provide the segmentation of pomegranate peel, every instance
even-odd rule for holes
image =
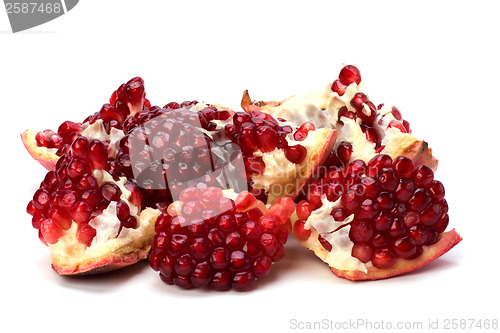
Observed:
[[[423,246],[423,251],[420,257],[411,261],[403,259],[398,259],[394,265],[394,266],[389,269],[381,269],[373,266],[368,268],[367,273],[359,271],[346,271],[338,270],[332,267],[329,269],[336,275],[353,281],[362,280],[374,280],[383,279],[399,275],[416,270],[431,262],[445,254],[461,241],[462,237],[453,229],[442,234],[437,242],[430,246]]]
[[[44,167],[48,170],[53,169],[59,157],[56,153],[57,149],[43,147],[39,147],[35,139],[36,133],[32,130],[27,130],[21,134],[21,139],[25,147],[30,155]]]
[[[95,274],[102,273],[131,265],[141,260],[146,259],[150,251],[152,240],[154,236],[154,226],[156,219],[159,215],[160,211],[149,208],[142,211],[138,219],[138,223],[139,227],[130,231],[128,236],[121,238],[114,238],[97,247],[86,247],[77,240],[75,235],[77,225],[73,224],[72,228],[68,229],[66,234],[60,238],[58,242],[54,244],[49,244],[49,248],[51,252],[52,267],[59,275],[72,275]]]

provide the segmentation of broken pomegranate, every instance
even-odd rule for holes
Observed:
[[[252,102],[246,90],[240,104],[248,112],[259,110],[278,118],[284,118],[291,122],[300,125],[306,122],[311,122],[317,128],[329,128],[333,126],[338,132],[338,137],[333,152],[336,156],[335,160],[340,160],[344,165],[357,159],[361,159],[367,162],[374,156],[379,153],[387,154],[394,158],[401,155],[411,158],[417,165],[425,164],[435,171],[437,167],[437,161],[427,143],[412,136],[409,123],[401,117],[401,113],[397,108],[381,104],[376,107],[363,90],[360,71],[355,66],[347,65],[340,72],[339,76],[333,83],[329,83],[322,88],[295,95],[281,102]]]
[[[293,221],[293,234],[299,242],[308,248],[329,265],[334,274],[353,280],[373,280],[392,276],[415,270],[444,254],[462,239],[455,230],[445,232],[449,222],[448,207],[443,184],[434,178],[434,173],[430,168],[424,165],[415,166],[412,160],[404,156],[399,156],[393,161],[389,155],[379,154],[372,158],[367,164],[362,160],[354,160],[344,168],[333,168],[326,172],[325,176],[312,184],[307,194],[307,199],[298,203],[295,217]]]
[[[268,208],[251,194],[245,191],[237,195],[230,190],[223,191],[219,188],[208,187],[203,189],[195,188],[186,188],[180,195],[180,200],[171,204],[167,211],[159,216],[156,223],[156,234],[153,241],[153,248],[149,259],[151,267],[159,273],[161,279],[168,284],[174,284],[184,288],[208,288],[216,290],[248,290],[256,279],[266,276],[269,272],[273,263],[284,257],[284,247],[291,227],[289,218],[296,208],[291,198],[281,198]]]
[[[52,266],[60,275],[86,274],[103,272],[132,264],[147,257],[154,233],[154,222],[160,211],[149,209],[142,210],[142,195],[134,180],[122,176],[109,170],[108,159],[108,149],[103,142],[95,139],[90,141],[82,135],[78,135],[58,161],[54,168],[48,172],[27,207],[27,211],[32,217],[32,226],[39,230],[39,238],[51,250]]]

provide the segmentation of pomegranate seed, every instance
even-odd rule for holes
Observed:
[[[445,194],[445,190],[443,184],[439,181],[434,180],[430,185],[428,189],[429,192],[435,202],[441,202],[444,198]]]
[[[379,171],[379,172],[377,176],[377,179],[382,189],[383,190],[391,192],[394,191],[398,184],[398,180],[393,169],[389,168],[384,168]]]
[[[358,68],[352,65],[347,65],[342,68],[340,72],[339,77],[340,82],[346,86],[347,86],[353,83],[360,84],[361,80],[361,76],[359,71]]]
[[[331,87],[331,89],[332,91],[337,93],[339,96],[343,96],[347,87],[339,81],[338,79],[334,81]]]
[[[408,201],[409,208],[416,211],[420,211],[424,209],[430,203],[431,199],[430,195],[429,195],[428,191],[422,188],[418,188],[413,194]]]
[[[378,248],[377,250],[376,248],[371,259],[372,264],[376,267],[382,269],[391,267],[396,263],[397,259],[396,255],[390,250],[387,248]]]
[[[337,209],[331,212],[331,214],[335,221],[342,222],[346,220],[348,216],[348,214],[344,209],[340,208]]]
[[[410,211],[409,213],[408,211],[404,217],[405,226],[406,225],[409,229],[410,228],[416,225],[420,222],[420,217],[416,212]]]
[[[237,130],[241,129],[240,128],[244,123],[251,122],[252,118],[252,116],[244,112],[238,112],[234,114],[233,118],[233,122]]]
[[[442,211],[441,205],[435,203],[430,205],[421,213],[420,218],[423,224],[427,226],[431,226],[435,224],[441,216],[443,212]]]
[[[367,244],[365,243],[358,243],[353,246],[352,251],[352,256],[360,260],[361,262],[366,263],[371,260],[371,259],[373,255],[373,251],[371,247]]]
[[[35,139],[36,141],[38,146],[40,147],[53,148],[54,146],[54,144],[49,134],[45,132],[39,132],[35,135]]]
[[[64,121],[59,127],[57,132],[66,142],[70,141],[69,138],[73,133],[79,133],[83,130],[82,129],[80,124],[69,121]]]
[[[96,235],[96,230],[92,227],[86,223],[83,223],[79,225],[77,229],[76,236],[79,242],[89,247],[91,246],[92,241]]]
[[[412,237],[404,237],[403,238],[397,239],[394,243],[393,248],[395,252],[399,257],[407,259],[408,258],[412,256],[416,253],[416,244]]]
[[[351,224],[351,228],[349,232],[349,236],[353,241],[357,243],[362,242],[369,242],[374,234],[374,231],[371,225],[365,221],[356,221]]]
[[[424,226],[420,225],[416,225],[416,226],[411,227],[409,232],[409,236],[412,237],[415,242],[416,246],[420,246],[426,243],[428,231],[427,230]]]
[[[101,190],[101,194],[103,198],[109,202],[112,201],[119,201],[120,199],[121,194],[122,194],[120,189],[116,184],[112,183],[106,183],[102,185]]]
[[[55,244],[63,234],[63,232],[55,222],[51,219],[45,219],[40,227],[40,231],[45,241],[50,244]]]
[[[298,164],[302,163],[305,159],[307,154],[307,150],[304,146],[300,145],[293,145],[295,146],[290,146],[286,149],[285,150],[285,156],[289,161],[293,163]]]
[[[348,142],[342,141],[344,142],[341,142],[337,149],[337,154],[340,160],[345,164],[349,163],[353,150],[352,145]]]
[[[391,112],[395,119],[399,120],[400,122],[402,119],[401,113],[397,107],[393,106],[392,105],[392,110]]]
[[[404,127],[402,123],[393,120],[389,123],[388,128],[393,128],[397,129],[401,132],[404,133],[408,133],[406,128]]]
[[[401,178],[394,193],[397,200],[401,202],[407,202],[413,193],[415,189],[415,186],[413,182],[410,178]]]
[[[416,186],[429,187],[432,183],[434,179],[434,175],[433,172],[428,166],[424,165],[418,165],[414,170],[412,174],[412,178]]]
[[[260,150],[264,153],[273,151],[276,148],[278,136],[278,133],[273,129],[269,126],[265,125],[256,128],[256,136]]]
[[[311,231],[310,229],[305,229],[305,225],[306,221],[301,219],[296,221],[293,227],[293,230],[294,234],[298,240],[305,241],[310,237]]]
[[[296,211],[297,217],[304,220],[308,218],[312,212],[313,210],[312,206],[311,205],[308,201],[304,200],[302,200],[297,204]]]
[[[318,240],[323,247],[324,248],[329,252],[332,250],[332,245],[325,239],[320,235],[318,235]]]
[[[367,174],[371,177],[376,177],[380,170],[384,168],[389,168],[391,167],[393,163],[392,158],[388,155],[382,154],[381,154],[374,156],[368,163],[368,172]]]
[[[356,116],[355,112],[349,111],[347,107],[346,106],[342,106],[339,110],[338,115],[338,121],[341,121],[341,117],[345,117],[351,119],[355,119],[356,117]]]
[[[444,214],[438,221],[434,226],[435,230],[438,234],[444,232],[446,229],[449,223],[449,218],[448,214]]]
[[[304,141],[307,137],[308,133],[315,130],[315,125],[309,122],[305,122],[305,123],[301,125],[293,135],[295,141]]]
[[[363,104],[367,103],[368,101],[368,100],[367,96],[363,93],[357,92],[353,97],[350,102],[351,106],[352,106],[357,110],[363,108]],[[359,114],[357,113],[356,113],[357,115]]]
[[[377,198],[377,202],[380,208],[385,210],[389,210],[393,208],[395,203],[393,197],[391,193],[387,192],[381,192]]]
[[[414,165],[413,161],[409,158],[405,156],[399,156],[394,160],[393,167],[397,176],[401,178],[406,177],[411,177],[412,174],[414,169]]]
[[[242,124],[241,123],[239,131],[238,142],[241,150],[248,153],[252,153],[258,150],[257,142],[256,125],[251,122],[246,122]]]
[[[267,275],[270,271],[272,263],[272,259],[268,256],[264,256],[255,261],[253,272],[255,275],[255,277],[259,278]]]

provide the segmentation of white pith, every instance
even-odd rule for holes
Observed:
[[[64,233],[55,244],[49,244],[52,255],[61,258],[69,265],[76,263],[83,259],[88,259],[94,257],[98,258],[118,249],[122,249],[131,243],[150,233],[154,228],[154,223],[160,211],[149,208],[143,211],[129,201],[131,194],[124,186],[127,179],[123,176],[116,182],[108,172],[100,170],[96,170],[92,173],[100,186],[105,183],[111,182],[117,185],[122,192],[120,199],[127,203],[130,209],[130,215],[137,219],[137,229],[123,228],[119,232],[120,222],[116,215],[116,202],[111,202],[105,210],[101,214],[89,221],[89,225],[96,229],[96,235],[92,241],[90,248],[79,242],[76,237],[76,232],[78,227],[77,223],[73,222],[70,228],[64,232]]]
[[[108,151],[108,158],[115,158],[119,148],[119,142],[125,135],[123,131],[117,128],[111,127],[109,135],[105,130],[104,124],[102,119],[98,119],[91,125],[88,121],[82,125],[83,130],[81,134],[89,139],[89,141],[95,139],[105,142],[105,141],[109,142]]]
[[[294,183],[302,179],[305,167],[305,163],[310,160],[312,153],[317,149],[318,145],[324,143],[325,133],[330,129],[317,129],[319,130],[309,131],[307,137],[302,141],[295,141],[292,134],[287,134],[286,139],[289,146],[293,146],[299,144],[306,148],[307,154],[303,163],[299,164],[292,163],[286,158],[284,150],[277,148],[270,152],[264,153],[260,151],[255,152],[253,156],[261,156],[265,164],[264,172],[260,175],[254,174],[252,178],[254,188],[266,190],[268,192],[279,190],[285,190],[273,194],[277,195],[281,193],[289,193],[299,185]]]
[[[349,216],[343,221],[337,221],[330,215],[333,210],[341,207],[340,199],[334,202],[328,201],[325,195],[321,196],[322,206],[312,212],[303,227],[312,231],[310,236],[307,240],[303,242],[305,246],[314,251],[317,256],[327,263],[329,266],[339,270],[346,270],[350,271],[355,270],[361,271],[366,273],[368,268],[372,266],[370,261],[366,264],[351,255],[354,244],[349,238],[350,224],[354,218],[353,214]],[[318,234],[332,245],[332,250],[327,252],[318,240]]]

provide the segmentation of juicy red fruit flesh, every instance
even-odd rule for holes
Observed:
[[[449,222],[447,202],[444,198],[444,187],[441,182],[434,180],[434,175],[431,169],[424,165],[415,166],[412,160],[403,156],[398,157],[393,161],[389,155],[377,155],[365,165],[361,160],[354,161],[345,167],[343,177],[336,177],[343,187],[340,200],[341,208],[335,208],[331,213],[337,221],[344,221],[348,214],[340,214],[339,211],[354,214],[352,222],[345,222],[350,224],[349,238],[354,244],[351,255],[364,263],[371,262],[376,268],[385,269],[392,267],[399,258],[410,260],[417,258],[422,254],[422,246],[430,246],[438,241],[438,235],[444,232]],[[316,209],[321,205],[321,196],[327,194],[324,183],[329,183],[334,172],[328,172],[320,182],[316,181],[310,188],[306,202]],[[298,206],[301,221],[294,231],[300,240],[306,240],[310,234],[304,227],[305,220],[312,213],[305,203],[301,202]],[[327,250],[333,247],[319,235],[319,239]]]

